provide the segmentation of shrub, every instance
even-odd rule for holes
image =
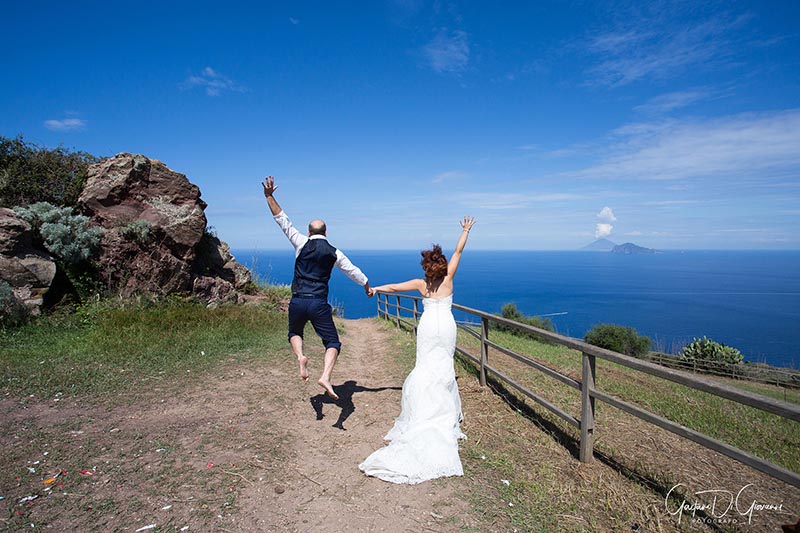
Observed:
[[[57,207],[46,202],[39,202],[28,207],[18,207],[13,210],[37,231],[45,248],[59,259],[68,264],[73,265],[86,261],[91,257],[99,244],[102,235],[105,231],[100,227],[91,225],[90,219],[83,215],[74,215],[71,207]]]
[[[712,367],[715,363],[728,364],[737,364],[743,362],[743,355],[738,349],[716,342],[704,336],[701,338],[696,338],[690,343],[683,348],[681,355],[682,360],[699,362],[701,367]]]
[[[649,352],[651,344],[651,338],[639,335],[634,328],[626,326],[622,326],[614,324],[598,324],[586,333],[584,340],[590,344],[634,357],[641,358]]]
[[[82,300],[98,291],[97,283],[89,259],[94,255],[104,231],[101,227],[93,226],[87,216],[73,214],[72,207],[58,207],[46,202],[39,202],[26,207],[17,207],[13,210],[31,225],[34,230],[36,239],[54,256],[60,272],[65,274],[69,285],[60,290],[75,293]]]
[[[553,325],[550,319],[536,316],[527,316],[518,310],[514,303],[505,303],[501,309],[501,314],[504,318],[549,331],[554,331]],[[509,332],[515,335],[523,337],[539,339],[540,337],[532,333],[526,332],[504,324],[492,323],[492,327],[500,331]]]
[[[132,240],[140,244],[145,244],[149,242],[152,225],[149,221],[140,219],[125,225],[120,230],[122,235],[127,239]]]
[[[11,139],[0,136],[0,207],[26,206],[38,202],[48,202],[56,205],[67,206],[75,205],[86,180],[89,165],[101,160],[97,157],[81,151],[71,151],[62,147],[49,149],[25,142],[21,136]]]
[[[40,235],[42,224],[47,223],[53,223],[57,222],[64,217],[72,214],[72,209],[68,207],[59,208],[48,202],[38,202],[25,207],[15,207],[13,210],[22,218],[29,223],[36,234]]]

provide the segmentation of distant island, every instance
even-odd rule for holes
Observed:
[[[616,245],[611,251],[611,253],[620,254],[654,254],[659,252],[654,249],[643,247],[629,242],[620,245]]]
[[[653,249],[640,246],[630,242],[618,245],[610,240],[603,238],[601,238],[581,248],[580,251],[603,252],[609,252],[617,254],[625,254],[629,255],[636,254],[653,254],[658,253],[658,250]]]

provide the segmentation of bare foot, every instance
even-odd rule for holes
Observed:
[[[329,396],[336,400],[340,399],[339,398],[334,391],[332,386],[331,383],[320,378],[317,383],[324,388]]]
[[[300,376],[304,382],[309,379],[309,373],[306,366],[309,359],[305,356],[298,356],[298,360],[300,372]]]

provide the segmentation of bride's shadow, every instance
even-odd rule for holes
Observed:
[[[338,420],[332,426],[347,431],[343,424],[345,421],[356,409],[352,399],[355,393],[364,392],[378,392],[388,390],[401,390],[401,387],[384,387],[374,388],[359,386],[355,380],[349,380],[341,385],[334,385],[333,388],[339,399],[335,400],[326,394],[319,394],[310,398],[310,402],[316,413],[316,420],[322,420],[325,416],[323,409],[323,404],[332,404],[341,408]]]

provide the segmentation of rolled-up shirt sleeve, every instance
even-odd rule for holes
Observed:
[[[308,240],[308,237],[302,234],[294,227],[287,214],[283,210],[279,214],[274,216],[276,222],[287,237],[295,249],[295,253],[297,254],[301,248],[305,245]]]
[[[367,285],[368,279],[359,268],[354,265],[344,253],[337,249],[336,253],[337,259],[335,264],[349,279],[362,286]]]

